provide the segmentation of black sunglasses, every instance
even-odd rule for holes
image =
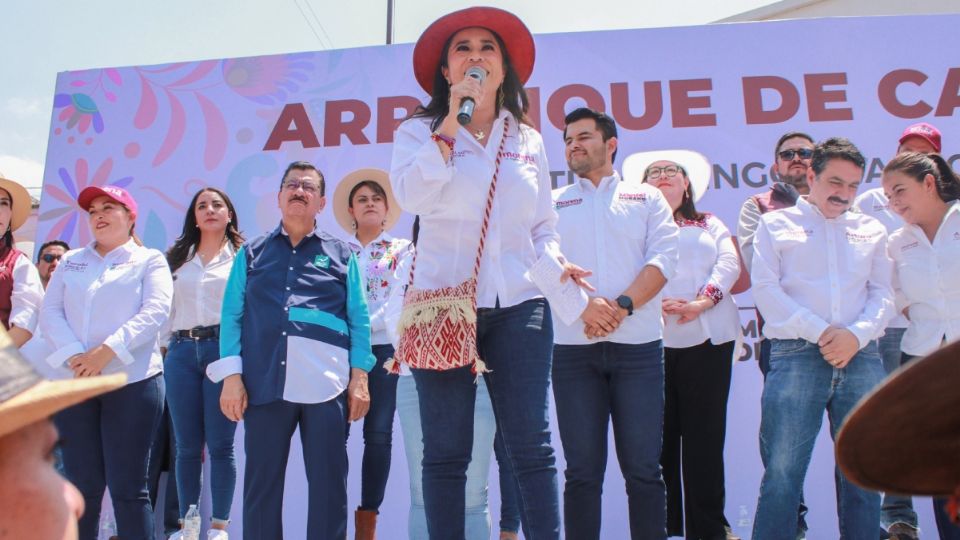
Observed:
[[[62,255],[48,254],[41,255],[41,260],[49,264],[59,260],[62,258]]]
[[[794,157],[798,155],[802,160],[806,160],[811,159],[814,150],[807,148],[800,149],[793,149],[780,151],[777,156],[786,161],[790,161],[794,159]]]

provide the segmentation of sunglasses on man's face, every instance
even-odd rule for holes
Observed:
[[[800,149],[794,149],[779,151],[778,156],[783,160],[788,161],[792,161],[796,155],[802,160],[809,160],[812,156],[813,150],[808,148],[802,148]]]
[[[55,261],[59,261],[62,257],[62,255],[49,254],[45,254],[41,256],[41,260],[49,264],[54,262]]]

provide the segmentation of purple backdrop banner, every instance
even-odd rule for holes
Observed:
[[[529,83],[533,117],[545,139],[556,185],[568,184],[561,133],[563,113],[584,103],[612,114],[620,128],[620,158],[637,151],[684,147],[702,152],[714,163],[714,177],[699,208],[715,213],[733,230],[742,200],[768,187],[774,142],[785,131],[802,130],[819,139],[839,134],[851,138],[869,158],[862,190],[877,186],[883,165],[893,154],[903,127],[922,118],[943,130],[945,154],[956,164],[960,99],[960,60],[954,54],[916,55],[908,48],[889,48],[890,36],[937,35],[939,51],[960,50],[960,15],[826,19],[545,35],[537,36],[537,66]],[[137,230],[146,245],[165,250],[178,235],[190,196],[208,184],[227,190],[236,205],[242,229],[249,238],[274,227],[279,219],[276,197],[279,176],[289,161],[307,158],[323,170],[331,194],[340,178],[359,167],[389,168],[393,127],[425,96],[414,80],[411,67],[412,44],[67,72],[58,75],[36,241],[60,238],[75,246],[91,241],[85,215],[74,202],[78,192],[88,185],[121,185],[132,192],[141,207]],[[748,291],[737,296],[749,348],[734,370],[727,434],[727,516],[736,533],[749,536],[762,469],[758,453],[760,377],[753,358],[756,327]],[[806,486],[811,538],[836,538],[832,445],[825,429],[817,444]],[[405,538],[408,495],[401,434],[396,424],[392,474],[379,523],[383,538]],[[297,439],[286,478],[285,519],[289,538],[301,538],[305,530],[305,478]],[[625,494],[615,455],[611,451],[604,504],[604,538],[628,538]],[[348,442],[352,468],[349,484],[351,511],[359,501],[360,426]],[[231,531],[240,538],[241,481],[234,501]],[[320,217],[320,226],[342,236],[329,208]],[[918,504],[924,529],[933,531],[929,501]],[[392,233],[409,237],[411,218],[405,215]],[[491,478],[491,503],[496,524],[498,500],[495,473]],[[237,432],[238,468],[243,473],[243,426]],[[561,472],[565,464],[555,435]]]

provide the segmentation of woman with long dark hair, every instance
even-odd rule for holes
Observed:
[[[202,469],[201,456],[205,444],[209,450],[211,469],[212,522],[208,540],[225,540],[236,480],[234,452],[235,424],[222,413],[219,401],[223,383],[214,383],[205,376],[207,365],[219,359],[219,325],[224,291],[236,252],[243,242],[235,210],[227,194],[215,187],[204,187],[193,196],[185,216],[182,233],[167,253],[167,260],[174,277],[174,294],[169,327],[171,331],[164,363],[168,407],[172,420],[176,444],[175,466],[180,520],[184,518],[191,504],[199,505]]]
[[[412,371],[419,397],[423,435],[423,491],[429,535],[434,539],[464,538],[465,474],[471,457],[477,372],[485,378],[499,431],[520,491],[522,524],[526,537],[537,540],[560,537],[557,475],[548,419],[548,386],[552,361],[553,335],[550,307],[526,272],[542,256],[559,252],[555,212],[552,207],[550,172],[542,139],[527,117],[529,102],[523,86],[534,68],[534,42],[528,29],[516,16],[496,8],[476,7],[451,13],[435,21],[418,39],[413,57],[415,77],[431,99],[397,128],[390,178],[400,207],[420,216],[420,233],[413,273],[413,288],[422,291],[461,287],[476,275],[476,340],[480,361],[457,368],[445,352],[433,359],[437,368],[415,367]],[[583,271],[569,264],[567,274],[579,280]]]
[[[946,344],[960,339],[960,283],[957,279],[960,271],[960,179],[940,154],[927,155],[915,152],[907,152],[898,155],[885,166],[883,174],[883,188],[892,209],[906,224],[889,236],[887,253],[894,261],[894,289],[897,310],[908,317],[908,326],[901,341],[902,365],[917,357],[929,354]],[[940,538],[946,540],[960,540],[960,526],[952,524],[945,509],[946,499],[934,498],[934,512]]]
[[[39,275],[28,256],[16,249],[13,234],[26,220],[29,215],[31,207],[31,199],[26,189],[17,182],[4,178],[0,174],[0,231],[4,231],[0,237],[0,320],[16,346],[21,347],[31,338],[36,329],[39,311],[44,294]]]
[[[725,492],[724,451],[727,405],[736,345],[741,339],[739,316],[731,291],[740,273],[739,257],[728,229],[716,216],[698,211],[695,204],[706,190],[711,173],[710,164],[701,154],[686,149],[635,153],[623,162],[625,180],[639,180],[659,188],[672,209],[679,231],[679,264],[676,274],[665,286],[662,293],[662,309],[664,321],[664,419],[661,461],[667,496],[667,536],[681,536],[694,540],[735,539],[724,515]]]
[[[53,351],[44,361],[63,376],[88,377],[103,374],[126,373],[127,385],[57,413],[55,421],[62,438],[70,443],[63,446],[64,475],[79,488],[86,502],[86,511],[79,521],[80,540],[95,540],[105,487],[109,488],[120,538],[127,540],[154,539],[153,516],[147,487],[148,459],[162,414],[165,393],[159,337],[169,315],[173,286],[169,267],[161,252],[142,246],[134,231],[138,204],[126,190],[115,186],[89,186],[79,193],[78,206],[87,212],[94,241],[86,247],[67,252],[47,288],[40,318],[41,333]]]

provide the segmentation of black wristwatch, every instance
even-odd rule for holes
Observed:
[[[628,316],[633,314],[633,308],[634,308],[632,299],[626,295],[620,295],[616,300],[617,304],[628,312]]]

